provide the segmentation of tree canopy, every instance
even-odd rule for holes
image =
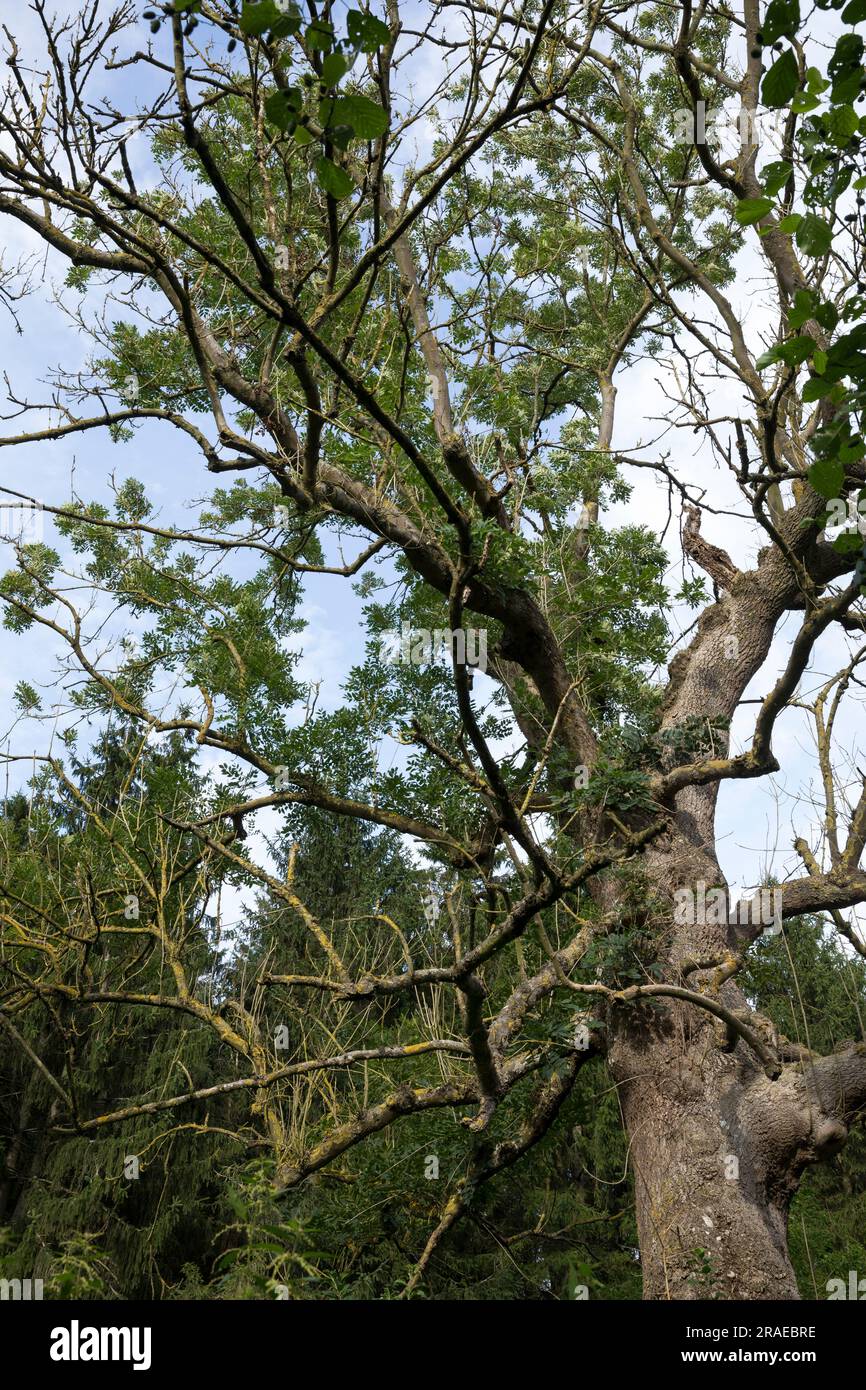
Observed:
[[[439,0],[362,5],[274,0],[91,1],[58,19],[33,0],[27,27],[5,26],[8,76],[0,110],[0,216],[25,239],[21,263],[0,278],[3,302],[23,332],[40,257],[60,278],[55,307],[89,339],[86,366],[52,373],[40,400],[9,386],[10,453],[106,433],[119,461],[101,496],[40,501],[41,537],[16,536],[0,599],[17,651],[44,637],[58,661],[50,694],[23,661],[6,761],[16,778],[0,820],[0,1052],[4,1089],[3,1269],[43,1268],[60,1294],[121,1297],[825,1298],[829,1279],[863,1265],[866,946],[847,910],[866,902],[866,780],[840,732],[861,700],[866,563],[864,232],[863,0],[726,4]],[[796,808],[795,861],[775,862],[737,903],[720,867],[719,792],[802,775],[793,729],[806,730],[820,804]],[[303,667],[306,595],[323,582],[346,585],[362,623],[336,702],[323,704]],[[125,473],[121,460],[140,432],[202,465],[195,504]],[[36,502],[17,484],[2,491],[25,510]]]

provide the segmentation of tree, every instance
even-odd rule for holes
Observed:
[[[56,921],[66,901],[78,949],[59,977],[70,983],[12,1022],[7,1013],[3,1065],[5,1104],[0,1224],[9,1228],[11,1277],[41,1277],[50,1297],[158,1297],[186,1261],[194,1264],[214,1243],[214,1231],[229,1224],[228,1183],[215,1184],[213,1170],[255,1155],[250,1136],[231,1132],[232,1111],[203,1110],[194,1124],[167,1124],[159,1111],[114,1124],[100,1139],[61,1122],[70,1102],[75,1113],[102,1114],[120,1096],[161,1093],[167,1081],[203,1086],[224,1067],[217,1036],[192,1014],[161,1008],[76,1006],[69,995],[97,995],[118,979],[134,983],[139,997],[158,996],[168,966],[151,933],[141,931],[138,896],[129,893],[112,921],[108,903],[118,898],[113,853],[123,855],[122,832],[128,830],[139,854],[153,854],[163,828],[156,811],[170,786],[172,805],[179,786],[196,780],[191,751],[175,741],[143,760],[138,736],[128,727],[109,729],[82,765],[73,749],[70,759],[78,790],[97,799],[102,812],[114,808],[110,838],[91,824],[80,802],[53,791],[44,776],[29,799],[14,797],[2,820],[2,877],[7,927],[13,927],[6,967],[9,981],[20,981],[34,962],[28,938],[13,928],[39,905],[46,921]],[[176,877],[166,903],[201,1005],[224,993],[222,957],[212,948],[219,924],[204,911],[211,896],[199,883],[200,898],[183,892],[195,863],[194,842],[187,846],[185,874]],[[38,950],[52,952],[52,934],[43,932]],[[46,1065],[33,1067],[37,1050]]]
[[[403,1288],[414,1294],[481,1193],[551,1136],[585,1066],[603,1061],[621,1106],[633,1171],[644,1297],[798,1297],[786,1236],[788,1207],[805,1167],[837,1153],[866,1103],[866,1043],[784,1037],[741,988],[756,942],[805,915],[823,914],[856,953],[866,949],[843,910],[866,900],[866,788],[833,743],[840,712],[857,694],[866,552],[856,524],[830,539],[864,488],[862,218],[858,100],[865,87],[860,0],[850,0],[826,73],[811,64],[796,0],[705,6],[435,3],[419,31],[414,12],[206,0],[154,4],[145,46],[130,3],[53,23],[34,0],[45,51],[37,72],[10,35],[0,208],[67,266],[67,303],[96,341],[90,373],[58,377],[48,401],[13,400],[21,427],[4,446],[110,430],[120,445],[141,422],[158,421],[196,443],[210,473],[237,475],[187,528],[160,526],[142,485],[125,482],[114,502],[45,506],[87,584],[142,630],[139,649],[103,654],[93,620],[66,591],[70,559],[44,543],[21,545],[0,590],[13,631],[48,628],[69,656],[68,718],[111,719],[223,759],[204,786],[166,776],[154,815],[134,814],[132,784],[109,801],[61,756],[42,754],[43,777],[79,808],[101,853],[98,897],[67,894],[62,872],[8,898],[1,1020],[53,1096],[52,1126],[83,1135],[241,1093],[248,1126],[273,1158],[275,1201],[404,1124],[454,1111],[464,1143],[462,1167]],[[17,1024],[60,1007],[73,1019],[95,1008],[97,1032],[132,1008],[194,1018],[243,1074],[145,1099],[145,1089],[96,1115],[77,1097],[72,1043],[35,1044]],[[717,857],[716,810],[720,787],[778,772],[773,733],[786,710],[808,707],[825,805],[815,840],[796,839],[803,870],[734,906]],[[347,835],[355,866],[408,836],[430,881],[423,911],[401,868],[391,896],[329,921],[301,847],[270,860],[252,852],[247,827],[265,807],[378,828]],[[305,698],[286,647],[304,574],[360,575],[370,643],[337,715],[285,716]],[[671,351],[667,428],[689,427],[749,508],[737,544],[763,543],[751,566],[705,538],[702,523],[725,509],[660,446],[624,453],[613,446],[617,399],[640,357]],[[195,920],[224,876],[264,892],[294,929],[217,999],[198,989]],[[662,537],[645,526],[603,527],[601,517],[645,469],[665,481],[691,575],[672,593]],[[745,238],[761,258],[774,308],[771,342],[755,345],[731,292]],[[788,643],[743,752],[733,751],[730,723],[777,637]],[[140,901],[140,944],[168,963],[157,987],[139,987],[123,915],[129,895]],[[737,146],[727,160],[705,134],[705,112],[723,99],[738,106]],[[818,644],[835,638],[840,670],[811,697],[801,686]],[[284,1061],[268,1029],[288,1015],[307,1019]],[[672,600],[701,609],[682,642],[667,618]],[[144,132],[159,177],[137,175],[130,139]],[[780,112],[781,149],[768,151],[758,107]],[[412,95],[419,64],[442,75],[429,99]],[[91,979],[94,941],[127,937]],[[38,691],[20,688],[21,710],[38,717]],[[451,670],[430,658],[444,632]]]

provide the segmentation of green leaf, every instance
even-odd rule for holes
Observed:
[[[859,95],[862,76],[862,61],[864,46],[862,36],[855,34],[846,34],[838,38],[834,52],[828,63],[828,73],[833,83],[831,97],[834,104],[854,102]]]
[[[37,691],[29,682],[22,680],[16,685],[13,696],[16,707],[23,713],[35,714],[41,711],[41,700]]]
[[[340,124],[328,126],[328,135],[333,146],[341,151],[345,152],[355,137],[355,133],[352,127],[347,125]]]
[[[337,200],[347,197],[356,186],[347,173],[323,155],[316,162],[315,168],[318,180],[324,191]]]
[[[863,541],[857,530],[852,531],[844,531],[832,542],[832,546],[835,551],[842,555],[850,555],[862,550],[863,546]]]
[[[800,335],[786,341],[781,347],[780,358],[788,365],[796,366],[801,364],[813,356],[816,346],[814,338],[810,335]]]
[[[769,198],[774,198],[785,185],[793,171],[793,166],[785,161],[774,161],[763,170],[761,176],[765,193]]]
[[[866,453],[866,446],[861,439],[855,439],[851,444],[843,447],[840,451],[840,461],[843,465],[859,463],[863,458]]]
[[[820,326],[831,333],[836,330],[839,320],[839,312],[835,305],[828,302],[818,304],[815,311],[815,317]]]
[[[819,348],[814,352],[813,359],[813,366],[816,373],[820,376],[825,372],[827,365],[827,352]]]
[[[834,389],[833,384],[823,377],[813,377],[805,384],[801,393],[801,400],[805,403],[809,403],[829,394]]]
[[[305,38],[306,45],[310,50],[329,53],[334,46],[335,38],[335,31],[333,25],[317,19],[307,27]]]
[[[824,255],[830,247],[832,239],[832,230],[829,224],[816,214],[810,213],[805,216],[797,229],[796,236],[797,245],[807,255],[814,257],[819,257]]]
[[[802,335],[791,338],[780,344],[775,345],[757,359],[757,366],[762,369],[780,361],[789,366],[799,366],[813,355],[816,346],[814,338],[808,335]]]
[[[866,0],[852,0],[843,11],[841,17],[844,23],[853,25],[862,22],[866,17]]]
[[[771,366],[775,363],[780,360],[779,348],[778,345],[763,353],[757,358],[756,364],[760,371]]]
[[[799,73],[797,61],[793,50],[789,48],[779,57],[764,77],[761,90],[762,99],[765,105],[771,108],[779,108],[788,103],[794,95],[798,85]]]
[[[812,292],[800,289],[795,292],[794,305],[788,315],[788,321],[791,328],[796,329],[800,327],[814,315],[815,297]]]
[[[857,131],[859,124],[859,118],[853,107],[849,105],[845,105],[832,108],[826,113],[823,119],[824,126],[832,142],[839,148],[843,148]]]
[[[754,224],[772,210],[773,200],[768,197],[746,199],[739,201],[735,210],[735,216],[740,225],[745,226]]]
[[[348,94],[335,99],[333,113],[333,124],[338,125],[349,125],[358,137],[367,140],[374,139],[384,134],[388,126],[388,116],[382,107],[365,96],[358,94]]]
[[[844,466],[835,459],[821,459],[814,463],[808,470],[808,480],[814,491],[828,500],[839,496],[844,480]]]
[[[288,12],[281,9],[274,0],[245,0],[239,23],[240,30],[248,36],[258,37],[269,31],[276,37],[285,37],[297,32],[301,26],[301,17],[294,4]]]
[[[351,66],[348,59],[340,50],[335,50],[323,60],[321,74],[321,82],[328,87],[336,86]]]
[[[794,38],[800,22],[799,0],[772,0],[766,11],[761,27],[762,38],[765,46],[770,46],[782,37]]]
[[[839,168],[833,181],[828,200],[829,204],[835,204],[847,189],[851,181],[854,170],[850,165],[844,165]],[[860,122],[861,126],[864,122]]]
[[[388,26],[381,20],[372,15],[356,10],[349,10],[347,18],[348,33],[351,44],[365,53],[372,53],[390,41],[391,34]]]
[[[291,88],[286,91],[277,91],[270,94],[265,102],[265,112],[267,119],[281,130],[285,132],[293,130],[303,103],[302,94],[300,88]]]
[[[279,38],[293,35],[299,32],[302,26],[302,19],[300,14],[294,6],[289,13],[282,13],[272,27],[272,35]]]
[[[242,32],[248,36],[257,37],[272,29],[277,22],[281,18],[281,14],[273,0],[255,0],[255,3],[245,3],[239,21],[239,26]]]
[[[803,215],[794,213],[786,216],[779,221],[779,230],[788,233],[796,231],[803,219]]]
[[[807,67],[806,82],[806,86],[810,93],[820,95],[830,87],[830,82],[824,78],[819,69],[813,66]]]

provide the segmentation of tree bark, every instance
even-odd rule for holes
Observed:
[[[836,1153],[848,1139],[848,1124],[866,1098],[866,1046],[852,1045],[833,1057],[811,1059],[785,1068],[777,1080],[767,1078],[741,1042],[730,1052],[719,1047],[712,1024],[679,1005],[664,1013],[623,1016],[611,1060],[619,1085],[633,1168],[645,1299],[796,1299],[800,1297],[787,1248],[788,1209],[805,1167]]]

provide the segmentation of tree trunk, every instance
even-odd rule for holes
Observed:
[[[698,1299],[711,1298],[796,1299],[799,1295],[786,1244],[787,1206],[794,1187],[773,1172],[765,1149],[766,1127],[761,1127],[761,1093],[770,1083],[751,1066],[742,1043],[732,1052],[721,1051],[714,1026],[682,1005],[661,1014],[644,1007],[641,1018],[623,1019],[615,1050],[615,1073],[618,1077],[635,1181],[635,1201],[646,1299]]]
[[[610,1021],[610,1064],[619,1088],[633,1171],[645,1299],[796,1299],[800,1296],[787,1249],[787,1211],[804,1167],[837,1151],[847,1139],[847,1121],[863,1083],[864,1049],[793,1063],[771,1077],[744,1039],[730,1036],[725,1024],[694,1005],[666,999],[618,1007]],[[663,960],[665,978],[681,983],[684,961],[722,961],[737,948],[737,929],[725,923],[677,925],[672,904]],[[653,893],[668,896],[673,884],[724,883],[715,859],[676,835],[665,853],[648,855]],[[711,969],[688,972],[687,987],[707,992],[733,1013],[747,1016],[749,1027],[773,1050],[779,1042],[769,1021],[753,1012],[733,979],[713,990]]]

